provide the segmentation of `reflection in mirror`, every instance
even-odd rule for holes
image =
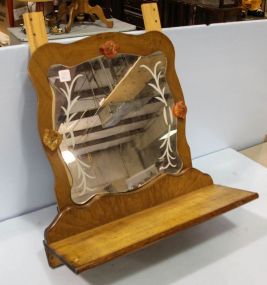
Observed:
[[[176,148],[176,137],[177,133],[176,120],[172,113],[173,99],[166,80],[167,61],[165,55],[159,52],[146,56],[140,56],[121,54],[112,59],[101,56],[70,68],[60,65],[55,65],[50,68],[48,76],[54,98],[54,128],[63,135],[63,140],[60,146],[60,151],[69,171],[72,185],[72,198],[75,203],[84,203],[98,193],[109,192],[114,193],[135,190],[161,173],[177,174],[182,167]]]

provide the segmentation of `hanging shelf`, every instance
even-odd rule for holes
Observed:
[[[29,65],[29,73],[37,92],[38,100],[38,126],[41,139],[55,175],[55,189],[58,207],[58,215],[45,232],[44,243],[50,267],[56,267],[65,263],[75,274],[149,245],[179,231],[195,225],[240,206],[257,198],[257,193],[227,187],[213,184],[212,178],[196,169],[192,168],[190,150],[185,136],[186,114],[187,109],[174,65],[174,49],[168,38],[159,31],[160,27],[156,6],[149,4],[144,9],[146,27],[150,24],[150,30],[158,30],[136,36],[117,33],[107,33],[93,36],[71,44],[46,44],[38,48],[38,35],[30,31],[35,28],[30,19],[28,26],[32,55]],[[40,42],[46,42],[43,37]]]

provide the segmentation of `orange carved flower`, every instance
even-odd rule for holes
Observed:
[[[173,105],[172,109],[174,116],[178,118],[179,119],[185,119],[186,117],[187,112],[187,108],[184,102],[182,101],[181,101],[177,102],[177,103]]]
[[[114,42],[110,40],[103,44],[100,48],[100,52],[105,56],[110,59],[114,58],[117,54],[119,50],[119,46],[114,43]]]

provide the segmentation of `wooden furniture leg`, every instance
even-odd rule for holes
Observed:
[[[96,20],[96,16],[93,14],[89,14],[90,17],[93,22],[97,21]]]
[[[44,21],[44,17],[43,12],[32,12],[30,13],[24,13],[23,16],[24,23],[26,30],[28,38],[31,54],[33,54],[37,48],[47,43],[48,41],[45,24]]]
[[[67,20],[66,16],[68,7],[67,9],[67,7],[66,3],[61,3],[63,4],[60,4],[58,8],[58,12],[56,16],[56,20],[57,24],[60,24],[60,22],[64,16],[64,22],[65,24]]]
[[[84,10],[84,12],[91,15],[95,14],[103,23],[105,23],[108,28],[112,28],[113,26],[113,21],[107,20],[102,9],[99,5],[97,5],[93,7],[88,4],[89,5],[85,5]]]
[[[75,1],[73,5],[72,3],[69,11],[69,19],[67,25],[65,27],[65,32],[68,33],[71,31],[71,27],[73,23],[74,19],[78,14],[78,8],[79,6],[77,2]]]
[[[105,23],[108,28],[112,28],[113,26],[113,21],[109,20],[107,20],[102,9],[99,5],[94,6],[90,6],[90,5],[87,0],[74,0],[72,4],[70,5],[69,12],[66,13],[69,15],[69,20],[65,28],[66,33],[68,33],[71,31],[71,27],[73,23],[75,17],[80,14],[88,14],[91,18],[94,23],[96,19],[95,15],[104,23]]]

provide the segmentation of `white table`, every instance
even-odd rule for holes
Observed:
[[[70,33],[64,33],[56,35],[57,34],[48,34],[48,41],[70,38],[83,37],[90,36],[101,33],[110,32],[126,32],[135,30],[136,26],[119,20],[115,18],[112,18],[113,24],[113,28],[107,28],[106,25],[99,20],[93,23],[81,24],[75,24],[73,25]],[[22,43],[27,41],[27,34],[23,33],[20,27],[13,28],[7,28],[10,33],[10,44],[13,45]],[[61,25],[61,26],[64,31],[64,25]]]
[[[82,285],[86,284],[99,285],[109,284],[156,285],[174,284],[185,285],[265,285],[267,280],[267,169],[242,155],[230,149],[226,149],[219,152],[194,160],[194,166],[212,175],[215,183],[255,191],[260,194],[260,198],[242,207],[207,222],[181,232],[152,246],[129,255],[122,257],[77,276],[64,266],[54,270],[48,267],[42,244],[43,230],[52,220],[57,212],[55,206],[50,207],[0,223],[0,285],[7,285],[51,285]]]

